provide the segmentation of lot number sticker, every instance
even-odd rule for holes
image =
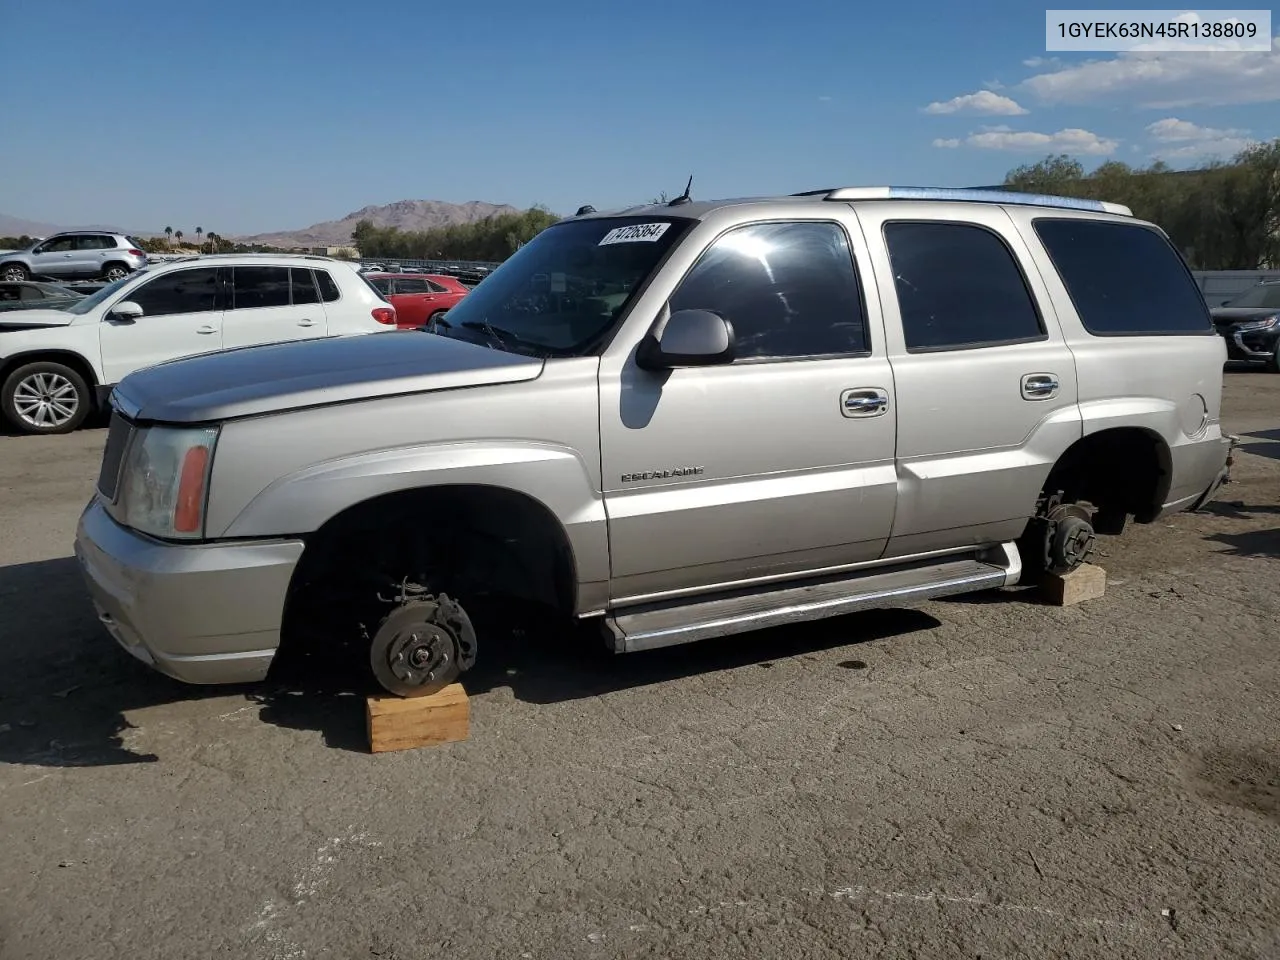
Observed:
[[[615,228],[607,233],[599,242],[601,246],[610,244],[636,242],[652,242],[658,240],[670,226],[669,222],[638,224]]]

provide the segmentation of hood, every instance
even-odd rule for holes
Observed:
[[[540,374],[544,361],[418,331],[391,331],[244,348],[165,363],[130,374],[116,386],[111,402],[128,416],[137,419],[173,422],[207,422],[380,397],[531,380]]]
[[[1220,327],[1247,321],[1263,319],[1280,315],[1280,308],[1274,307],[1256,307],[1236,308],[1218,307],[1210,310],[1214,325]]]
[[[17,329],[30,329],[46,327],[69,326],[78,316],[61,310],[45,309],[20,309],[0,311],[0,332]],[[67,300],[67,306],[76,301]]]

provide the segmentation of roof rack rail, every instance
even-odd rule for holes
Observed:
[[[1096,200],[1025,193],[981,188],[910,187],[887,186],[883,187],[846,187],[795,195],[802,196],[824,195],[822,199],[834,201],[895,200],[917,200],[956,201],[1030,205],[1133,216],[1131,209],[1124,205]]]

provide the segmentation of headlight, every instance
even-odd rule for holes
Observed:
[[[216,427],[182,428],[157,426],[140,430],[131,443],[121,475],[122,485],[119,501],[120,519],[125,525],[145,534],[170,539],[197,539],[203,536],[209,477],[218,431]]]
[[[1237,332],[1244,332],[1269,329],[1277,325],[1280,320],[1280,316],[1273,316],[1262,319],[1239,324],[1236,328]]]

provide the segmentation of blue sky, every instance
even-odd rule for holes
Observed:
[[[603,208],[679,192],[692,172],[695,196],[724,197],[851,184],[973,184],[997,182],[1015,165],[1065,151],[1091,167],[1109,157],[1143,165],[1158,155],[1181,167],[1280,134],[1280,52],[1241,54],[1045,54],[1044,7],[1025,3],[904,0],[866,5],[805,0],[620,4],[552,1],[463,4],[278,0],[107,4],[106,0],[1,0],[0,67],[9,103],[0,140],[0,213],[58,224],[110,222],[133,230],[203,226],[226,235],[292,229],[398,199],[483,200],[569,212],[584,202]]]

